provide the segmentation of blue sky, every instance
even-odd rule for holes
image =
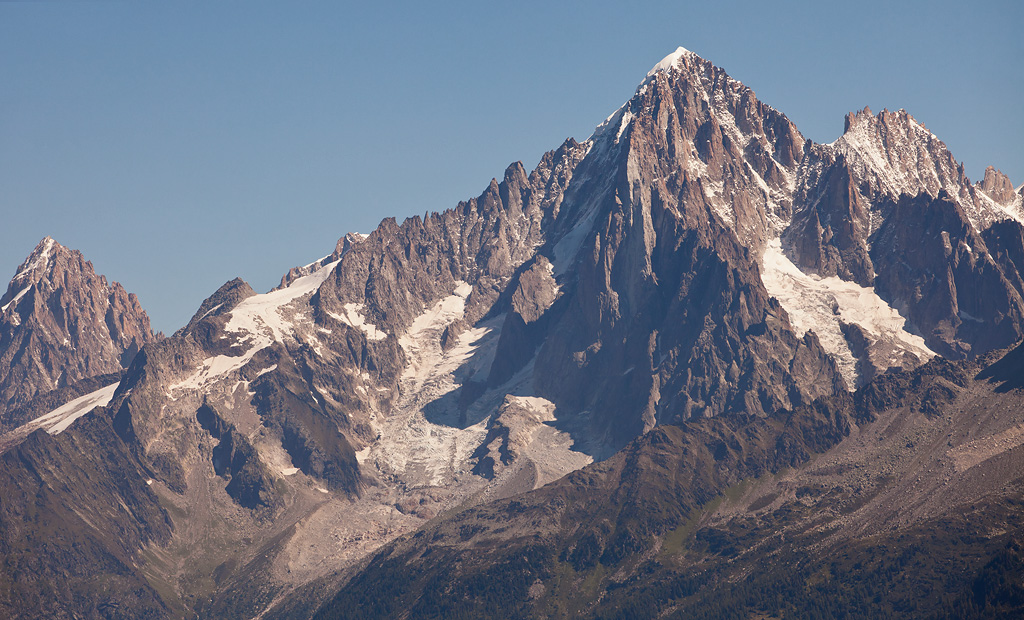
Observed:
[[[260,291],[273,287],[288,268],[326,255],[346,231],[371,231],[381,219],[443,210],[476,195],[513,160],[530,167],[569,136],[581,139],[632,94],[650,66],[681,44],[719,65],[793,120],[808,139],[828,143],[839,136],[848,110],[905,108],[947,143],[975,181],[990,163],[1007,173],[1016,186],[1024,182],[1024,38],[1024,2],[622,2],[551,0],[544,2],[212,2],[2,2],[0,12],[0,277],[4,282],[45,234],[83,252],[101,272],[138,294],[158,330],[174,332],[221,283],[240,275]]]

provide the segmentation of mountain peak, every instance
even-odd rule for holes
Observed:
[[[996,202],[1003,205],[1012,203],[1017,196],[1011,181],[1005,174],[992,166],[988,166],[985,171],[984,178],[978,185],[979,189]]]
[[[697,54],[681,46],[660,60],[647,74],[648,78],[660,72],[667,72],[676,67],[682,58],[700,58]]]
[[[18,269],[13,279],[19,282],[34,274],[44,271],[52,262],[55,257],[69,250],[57,242],[51,236],[46,236],[39,242]]]
[[[850,131],[854,125],[865,120],[874,118],[874,115],[869,106],[865,106],[862,110],[847,113],[845,119],[844,134]]]
[[[847,115],[845,131],[837,140],[827,146],[844,155],[855,170],[855,176],[867,180],[873,189],[868,193],[875,194],[880,192],[895,200],[902,194],[916,195],[924,191],[935,197],[942,188],[962,203],[973,225],[984,228],[987,223],[1006,216],[979,204],[959,162],[955,160],[944,143],[924,125],[903,109],[892,111],[885,109],[875,115],[866,107],[861,111]]]
[[[4,312],[14,302],[24,295],[33,284],[43,279],[56,257],[68,251],[65,247],[58,243],[51,236],[45,236],[36,246],[19,267],[11,281],[6,292],[0,299],[0,312]]]
[[[16,351],[23,347],[31,353],[25,356],[8,356],[0,358],[0,414],[24,403],[37,395],[65,386],[84,378],[118,371],[128,363],[141,346],[154,339],[147,316],[135,296],[115,282],[108,282],[78,250],[69,249],[48,236],[41,240],[18,269],[0,300],[0,340],[10,346],[9,351]]]
[[[918,121],[903,108],[893,111],[884,109],[877,114],[873,113],[870,107],[866,106],[861,110],[856,112],[848,113],[845,120],[844,135],[856,131],[866,129],[876,131],[879,126],[888,127],[901,127],[905,132],[914,131],[925,137],[932,136],[931,132],[926,128],[924,124]]]

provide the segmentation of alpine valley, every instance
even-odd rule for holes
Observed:
[[[831,144],[813,144],[784,116],[713,64],[680,47],[650,70],[631,98],[581,143],[569,138],[530,171],[514,162],[478,196],[441,213],[384,222],[368,235],[348,233],[322,259],[288,270],[275,290],[260,295],[239,278],[222,285],[171,337],[154,333],[136,297],[97,273],[81,254],[45,238],[18,269],[0,303],[0,616],[14,618],[745,618],[1020,617],[1024,612],[1024,287],[1024,191],[992,167],[974,184],[940,139],[904,110],[849,114],[843,135]]]

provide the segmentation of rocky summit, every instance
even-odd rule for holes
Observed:
[[[1020,192],[994,167],[973,184],[941,140],[904,110],[850,114],[843,135],[831,144],[814,144],[786,117],[714,64],[680,47],[644,76],[634,95],[582,142],[569,138],[530,170],[515,162],[477,196],[447,211],[382,223],[367,235],[348,233],[320,259],[286,271],[278,288],[260,295],[240,278],[224,283],[172,337],[154,336],[136,298],[95,273],[82,256],[46,238],[23,264],[0,302],[0,384],[5,495],[0,517],[3,571],[0,607],[10,617],[162,618],[539,617],[777,617],[825,610],[826,618],[911,613],[988,617],[1021,612],[1020,462],[1024,423],[1018,343],[1024,334],[1024,214]],[[920,592],[889,588],[879,575]]]
[[[78,251],[68,249],[48,237],[42,240],[18,269],[0,300],[0,430],[9,430],[26,421],[24,412],[18,412],[36,398],[58,390],[75,394],[75,384],[98,376],[116,374],[127,368],[141,348],[158,339],[151,330],[149,320],[135,295],[127,292],[118,282],[108,283]]]

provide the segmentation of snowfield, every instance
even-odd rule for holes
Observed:
[[[238,334],[238,343],[249,343],[249,348],[240,356],[219,355],[204,360],[202,367],[186,379],[169,387],[170,394],[179,389],[199,389],[216,379],[243,367],[260,351],[294,333],[294,319],[284,316],[283,310],[299,300],[316,292],[341,260],[327,264],[308,275],[298,278],[287,287],[264,294],[252,296],[239,303],[230,313],[230,318],[225,327],[225,333]]]
[[[797,333],[801,335],[812,329],[818,337],[823,348],[834,357],[847,384],[852,388],[857,384],[856,360],[840,328],[840,322],[857,324],[874,337],[886,340],[927,360],[937,355],[927,347],[922,337],[907,331],[905,319],[876,294],[874,290],[836,277],[821,277],[803,273],[783,252],[780,239],[769,241],[763,257],[762,280],[769,294],[775,297],[786,310]]]

